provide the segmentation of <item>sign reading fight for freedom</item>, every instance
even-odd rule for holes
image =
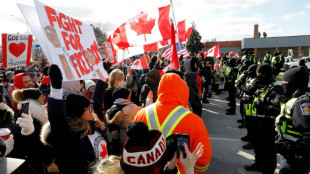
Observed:
[[[109,77],[102,64],[102,60],[93,29],[91,26],[60,12],[35,0],[35,8],[28,7],[23,5],[18,5],[29,24],[34,34],[38,40],[46,56],[52,64],[57,64],[61,70],[65,81],[71,80],[92,79],[97,79],[99,78],[103,80]]]
[[[32,35],[11,34],[2,34],[2,47],[3,67],[5,68],[9,68],[28,65],[30,64],[31,51],[32,43]]]

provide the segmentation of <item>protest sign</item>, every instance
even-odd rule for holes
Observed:
[[[18,34],[2,34],[2,51],[3,67],[6,68],[10,68],[20,66],[25,66],[30,64],[31,51],[32,43],[32,35]]]
[[[73,80],[92,79],[99,79],[105,80],[108,76],[107,72],[104,70],[101,55],[96,40],[93,28],[91,26],[69,16],[41,3],[41,2],[35,0],[35,8],[23,5],[18,5],[24,16],[28,22],[34,34],[38,40],[44,52],[51,64],[57,64],[61,70],[65,81]]]

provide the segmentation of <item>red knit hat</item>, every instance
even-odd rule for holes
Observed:
[[[24,87],[23,83],[22,78],[24,75],[28,75],[30,79],[31,79],[31,78],[28,73],[20,73],[14,76],[14,86],[18,89],[23,89]]]
[[[42,81],[42,85],[46,85],[44,84],[50,83],[50,79],[49,76],[47,76],[43,78]]]

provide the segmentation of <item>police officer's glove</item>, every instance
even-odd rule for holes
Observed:
[[[62,87],[62,81],[63,79],[62,74],[58,66],[54,64],[52,64],[48,70],[48,74],[50,78],[51,84],[51,86],[55,89],[61,89]]]
[[[289,143],[285,141],[279,141],[281,142],[276,142],[275,145],[275,149],[276,153],[278,153],[285,157],[288,155],[288,151],[290,148],[291,147]]]
[[[279,115],[277,114],[279,110],[273,106],[266,106],[264,107],[265,115],[270,116],[272,116]]]
[[[255,100],[254,106],[256,109],[257,114],[262,115],[264,114],[264,103],[262,101],[258,100],[256,102]]]

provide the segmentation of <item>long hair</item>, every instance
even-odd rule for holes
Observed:
[[[87,120],[84,120],[80,118],[74,118],[69,124],[71,130],[76,132],[83,131],[83,132],[80,138],[81,139],[83,138],[91,132],[91,127]],[[105,128],[104,124],[98,117],[95,113],[92,113],[94,118],[95,123],[95,127],[101,129],[99,130],[104,130]]]
[[[114,88],[114,84],[117,79],[123,77],[124,77],[124,75],[123,71],[122,71],[119,69],[115,69],[110,73],[109,78],[109,88]]]

